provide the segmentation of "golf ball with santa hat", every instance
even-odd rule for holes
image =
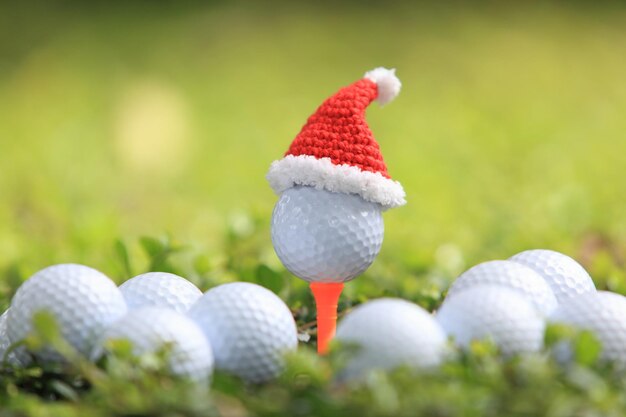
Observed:
[[[379,147],[365,120],[365,109],[375,99],[382,105],[396,98],[402,85],[392,69],[378,68],[366,73],[363,78],[340,90],[324,102],[308,120],[291,145],[283,158],[272,163],[267,178],[274,191],[280,196],[272,216],[272,241],[277,255],[288,270],[300,278],[309,282],[318,307],[318,351],[324,352],[335,331],[337,302],[344,283],[360,275],[371,265],[381,248],[384,232],[382,211],[405,204],[405,194],[401,184],[390,177]]]

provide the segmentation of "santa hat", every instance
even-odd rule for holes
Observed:
[[[279,195],[286,190],[297,185],[309,186],[334,192],[359,195],[365,200],[382,205],[384,210],[405,204],[405,193],[400,183],[391,179],[376,141],[365,120],[365,110],[372,101],[376,100],[383,105],[393,100],[400,91],[401,84],[395,73],[395,69],[377,68],[366,73],[363,79],[341,89],[334,95],[326,100],[307,121],[282,159],[273,162],[267,175],[267,179],[275,192]]]

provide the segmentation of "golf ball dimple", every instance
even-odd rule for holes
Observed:
[[[581,330],[592,331],[602,345],[601,359],[614,361],[622,366],[626,366],[626,297],[615,293],[600,291],[598,292],[589,292],[569,299],[560,304],[549,319],[550,322],[568,325]],[[569,356],[564,349],[559,352],[562,356]]]
[[[490,284],[482,284],[457,293],[447,297],[437,314],[436,318],[448,335],[452,336],[456,344],[463,348],[467,348],[473,340],[491,339],[506,356],[522,353],[536,352],[542,349],[545,327],[545,323],[540,314],[526,298],[515,290],[502,286]]]
[[[404,300],[387,298],[367,302],[357,307],[342,320],[337,328],[336,339],[342,343],[355,344],[357,350],[350,359],[341,374],[341,378],[356,378],[371,369],[391,369],[401,366],[407,366],[413,368],[425,368],[437,366],[444,359],[447,345],[447,335],[430,313],[416,305]]]
[[[56,321],[62,337],[77,351],[85,356],[90,354],[94,341],[110,324],[126,314],[127,308],[123,296],[113,281],[97,270],[82,265],[72,264],[61,264],[48,267],[36,273],[20,286],[13,299],[7,318],[8,335],[11,342],[21,341],[33,331],[33,316],[39,312],[46,312],[52,315]],[[62,361],[61,356],[50,347],[47,346],[33,353],[43,361]]]
[[[169,348],[168,365],[172,374],[201,382],[207,382],[212,374],[214,361],[210,345],[204,334],[197,324],[183,314],[168,309],[156,307],[146,307],[133,310],[114,323],[105,331],[91,357],[95,360],[102,356],[106,349],[107,342],[114,340],[127,340],[132,343],[134,354],[139,355],[158,352],[160,350]]]
[[[379,252],[383,241],[384,227],[380,205],[366,201],[357,195],[337,193],[305,186],[297,186],[283,192],[273,211],[271,227],[272,240],[276,253],[287,269],[300,278],[312,282],[342,282],[350,280],[364,272],[371,264]]]
[[[529,299],[538,310],[545,316],[549,315],[557,306],[557,301],[550,287],[542,277],[532,269],[521,264],[510,261],[497,260],[482,263],[475,266],[465,272],[455,280],[448,293],[452,295],[477,285],[486,284],[502,285],[519,292]]]
[[[596,290],[594,282],[585,269],[573,259],[568,256],[561,253],[549,250],[540,249],[523,251],[511,257],[510,260],[528,266],[544,278],[546,282],[550,285],[557,300],[560,303],[570,298],[589,292],[595,292]]]
[[[236,282],[221,285],[209,290],[193,305],[188,314],[200,327],[208,338],[214,353],[216,368],[238,376],[249,382],[257,383],[269,380],[277,376],[283,369],[283,353],[297,349],[297,331],[295,322],[289,309],[279,297],[265,288],[255,284],[242,282]]]
[[[181,313],[185,312],[202,296],[202,292],[193,284],[187,280],[175,274],[160,272],[149,272],[130,279],[122,284],[119,288],[123,295],[130,310],[145,307],[162,307],[171,309]]]

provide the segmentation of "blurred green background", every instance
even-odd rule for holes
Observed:
[[[404,85],[398,100],[383,109],[373,104],[367,116],[393,177],[403,183],[408,195],[408,206],[385,213],[386,235],[381,255],[364,280],[392,282],[397,291],[410,291],[420,279],[444,282],[477,261],[507,257],[526,248],[545,247],[563,251],[581,260],[599,282],[616,289],[623,279],[626,232],[626,8],[618,3],[596,5],[530,2],[521,6],[496,2],[438,4],[390,2],[247,3],[149,2],[4,3],[0,15],[0,267],[8,275],[26,275],[55,262],[82,262],[105,271],[119,281],[126,278],[113,245],[119,239],[127,245],[133,259],[142,256],[138,238],[169,235],[188,248],[179,258],[180,269],[219,274],[223,250],[234,233],[244,248],[236,256],[282,271],[269,242],[269,218],[276,199],[263,177],[270,163],[282,155],[309,115],[327,97],[376,66],[395,67]]]
[[[318,358],[313,352],[315,318],[306,282],[293,278],[277,260],[270,242],[269,221],[276,198],[264,178],[271,161],[280,158],[310,114],[329,96],[376,66],[395,67],[404,87],[398,99],[382,109],[375,104],[368,109],[368,120],[393,177],[404,184],[409,204],[385,213],[386,235],[381,255],[365,275],[346,286],[340,306],[340,315],[352,304],[383,295],[402,297],[433,311],[452,278],[476,262],[507,257],[527,248],[552,248],[576,257],[591,273],[598,286],[626,294],[626,6],[623,2],[382,2],[135,1],[127,2],[0,2],[0,312],[6,307],[15,288],[34,271],[53,263],[78,262],[100,269],[119,282],[146,270],[169,270],[188,277],[203,290],[226,280],[254,280],[278,293],[292,309],[301,333],[311,334],[278,382],[252,388],[217,372],[209,396],[157,373],[135,376],[125,362],[107,368],[106,374],[93,367],[62,373],[34,368],[0,375],[0,416],[216,415],[267,416],[285,415],[436,416],[619,416],[626,407],[626,379],[593,364],[598,345],[582,343],[579,367],[562,369],[544,355],[507,362],[483,345],[432,374],[374,374],[360,387],[339,386],[332,382],[335,358]]]

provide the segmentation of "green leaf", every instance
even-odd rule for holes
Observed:
[[[497,355],[498,351],[498,348],[494,341],[488,338],[481,340],[475,340],[471,341],[470,346],[470,350],[472,354],[477,358],[493,357]]]
[[[142,247],[146,253],[150,258],[154,258],[160,255],[164,250],[164,246],[162,242],[156,238],[144,236],[140,238],[140,243]]]
[[[574,342],[574,355],[577,363],[588,366],[596,362],[599,357],[602,350],[602,346],[601,344],[592,332],[586,331],[582,331],[578,336]]]
[[[24,274],[22,266],[17,262],[13,262],[6,267],[0,277],[0,295],[5,299],[7,304],[10,300],[10,298],[25,280],[28,276],[28,274]],[[0,302],[0,307],[5,308],[4,302]]]
[[[53,380],[51,383],[51,388],[62,397],[73,402],[78,402],[80,399],[79,394],[68,384],[60,380]]]
[[[170,256],[183,250],[184,246],[172,241],[168,236],[162,239],[158,239],[150,237],[142,237],[139,242],[149,258],[149,265],[148,270],[151,271],[174,272],[174,269],[169,261]]]
[[[133,270],[131,265],[130,258],[128,252],[127,247],[124,242],[120,239],[116,239],[114,243],[114,251],[122,267],[125,278],[129,278],[133,276]]]
[[[575,329],[569,326],[561,324],[549,324],[546,328],[545,336],[544,337],[545,345],[548,347],[554,346],[559,342],[566,340],[572,340],[576,333]]]
[[[129,340],[125,339],[110,339],[106,341],[105,347],[110,353],[123,358],[128,358],[133,356],[133,345]]]
[[[262,264],[256,268],[255,275],[255,279],[258,284],[265,287],[269,289],[275,293],[279,293],[285,285],[285,280],[283,276],[279,273],[273,270],[267,266]]]
[[[40,337],[44,343],[51,344],[56,342],[61,336],[60,330],[57,321],[53,315],[46,311],[39,311],[34,314],[32,319],[34,328],[36,333]]]
[[[397,411],[400,405],[397,389],[389,379],[388,374],[381,371],[376,370],[367,373],[366,379],[366,383],[370,389],[372,396],[372,404],[385,415],[394,415]]]
[[[219,370],[216,370],[212,378],[212,389],[219,392],[232,395],[236,397],[241,395],[241,380],[235,376]]]

